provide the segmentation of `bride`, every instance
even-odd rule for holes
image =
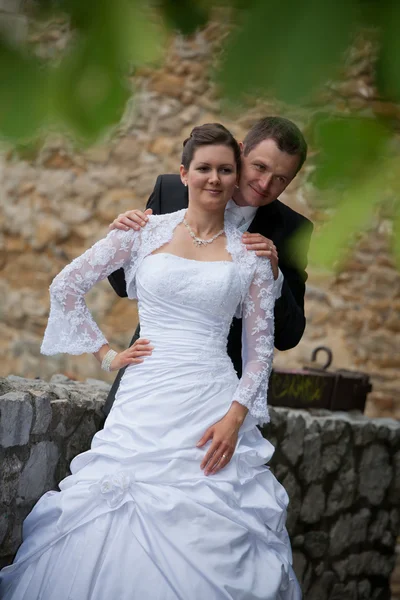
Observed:
[[[184,144],[180,177],[189,190],[189,209],[150,218],[144,230],[113,231],[65,268],[51,284],[51,311],[42,346],[43,354],[92,352],[105,370],[117,370],[128,365],[104,429],[95,434],[90,450],[77,456],[71,463],[71,475],[60,483],[60,492],[51,491],[43,495],[25,521],[22,544],[13,563],[0,573],[1,600],[205,600],[299,600],[302,596],[291,565],[291,549],[285,525],[287,494],[265,465],[274,449],[262,436],[256,425],[269,422],[266,395],[273,354],[274,280],[269,261],[245,250],[239,232],[224,220],[224,209],[234,190],[240,166],[240,150],[234,137],[220,124],[197,126]],[[112,350],[88,310],[83,296],[93,285],[120,267],[124,268],[129,298],[138,300],[142,338],[132,347],[118,354]],[[233,315],[243,317],[243,376],[239,381],[225,348]]]

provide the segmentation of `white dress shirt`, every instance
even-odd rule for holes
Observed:
[[[243,233],[247,230],[254,218],[257,211],[257,207],[247,206],[240,206],[235,203],[233,199],[230,199],[227,204],[225,211],[225,218]],[[280,269],[278,269],[278,276],[275,282],[275,299],[280,298],[284,277]]]

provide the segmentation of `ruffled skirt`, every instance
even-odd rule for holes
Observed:
[[[241,429],[235,453],[228,466],[215,475],[205,476],[199,465],[207,448],[197,448],[196,444],[207,428],[224,415],[229,407],[237,382],[236,376],[228,369],[226,376],[210,378],[200,373],[195,362],[173,372],[155,358],[126,370],[116,401],[103,429],[94,436],[91,449],[75,458],[71,464],[71,475],[61,482],[59,492],[49,492],[40,499],[24,523],[23,542],[13,564],[0,573],[0,599],[6,600],[152,600],[299,600],[302,594],[291,566],[291,551],[285,523],[288,500],[286,493],[265,464],[272,456],[273,446],[262,437],[252,417],[248,416]]]

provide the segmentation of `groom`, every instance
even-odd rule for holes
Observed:
[[[307,155],[307,143],[296,125],[287,119],[279,117],[267,117],[257,122],[250,130],[241,145],[242,153],[242,166],[239,184],[232,199],[228,203],[225,217],[243,232],[243,241],[249,249],[269,258],[278,287],[277,299],[275,305],[275,347],[280,350],[287,350],[297,345],[305,330],[304,299],[306,278],[307,250],[297,249],[295,253],[289,242],[293,235],[302,229],[308,246],[313,227],[310,221],[278,200],[278,196],[283,192],[302,167]],[[156,214],[170,213],[188,207],[188,195],[179,175],[159,175],[146,207]],[[228,351],[239,377],[241,373],[241,320],[234,318],[228,340]],[[137,229],[145,223],[142,211],[129,211],[114,221],[115,225],[122,230],[132,227]],[[127,297],[124,272],[121,268],[108,278],[118,296]],[[106,416],[110,410],[123,373],[120,370],[111,389],[103,410]],[[138,327],[131,344],[140,336]]]

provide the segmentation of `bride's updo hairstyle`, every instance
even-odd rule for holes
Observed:
[[[221,145],[231,148],[233,152],[237,171],[239,175],[241,164],[241,151],[238,143],[231,133],[222,124],[216,123],[209,123],[194,127],[189,137],[183,143],[183,150],[181,163],[187,171],[194,157],[195,152],[200,146],[215,145]]]

